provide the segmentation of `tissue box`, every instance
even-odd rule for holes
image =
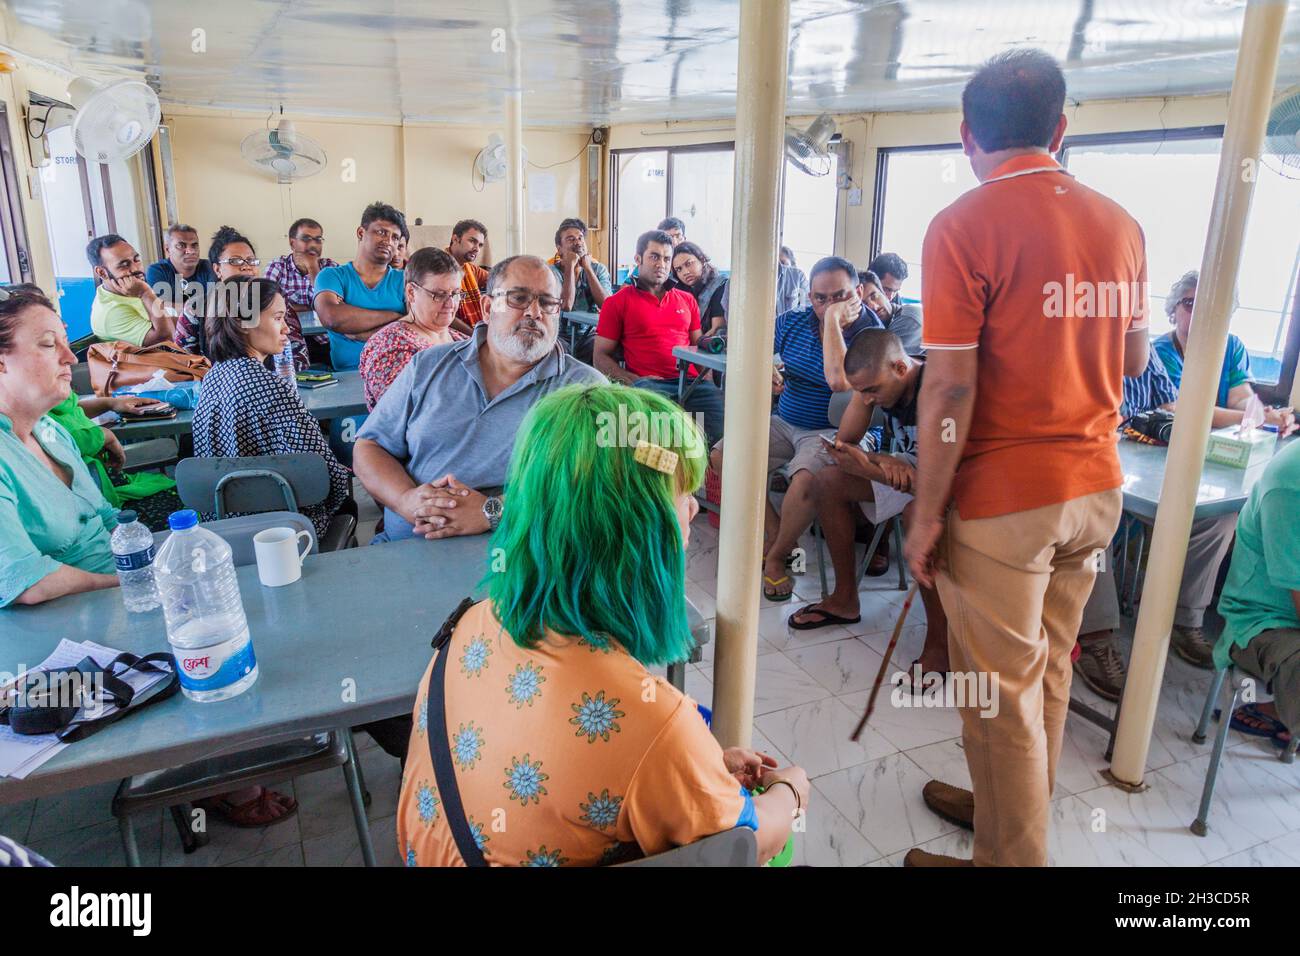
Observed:
[[[1243,469],[1268,460],[1273,454],[1278,438],[1278,431],[1256,428],[1243,437],[1238,435],[1236,425],[1211,431],[1207,445],[1206,460]]]

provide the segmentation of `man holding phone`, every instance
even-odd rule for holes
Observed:
[[[139,347],[172,341],[175,331],[175,311],[170,303],[156,295],[149,285],[138,252],[121,235],[108,234],[92,239],[85,250],[98,286],[90,315],[91,329],[103,341],[123,341]]]

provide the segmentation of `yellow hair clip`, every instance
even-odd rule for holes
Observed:
[[[665,474],[671,475],[675,473],[678,461],[678,455],[674,452],[655,444],[641,440],[637,442],[633,458],[640,463]]]

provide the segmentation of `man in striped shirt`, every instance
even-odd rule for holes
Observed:
[[[477,264],[487,240],[487,229],[482,223],[471,219],[465,219],[456,223],[453,228],[451,241],[446,251],[450,253],[462,267],[463,274],[461,290],[462,298],[451,327],[468,336],[473,326],[484,318],[480,300],[489,274],[487,269]]]
[[[785,470],[790,482],[779,514],[769,500],[765,517],[764,597],[777,603],[791,599],[792,585],[784,566],[803,532],[808,529],[815,514],[814,475],[832,462],[823,449],[821,435],[830,435],[829,406],[833,392],[850,390],[843,372],[844,349],[862,329],[882,327],[882,322],[863,302],[856,266],[841,257],[826,257],[815,264],[810,273],[811,307],[787,311],[776,318],[774,350],[782,359],[783,371],[773,374],[779,397],[775,413],[771,416],[767,471]],[[714,469],[721,472],[722,446],[720,442],[711,454]],[[862,434],[838,436],[847,443],[861,441]]]

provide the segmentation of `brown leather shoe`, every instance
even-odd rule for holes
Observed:
[[[918,848],[913,848],[905,855],[903,863],[903,867],[973,867],[973,861],[928,852]]]
[[[1100,696],[1110,701],[1119,701],[1126,674],[1125,664],[1116,647],[1114,637],[1108,637],[1079,641],[1080,655],[1073,665],[1074,672],[1084,684]]]
[[[1171,644],[1175,652],[1186,661],[1197,667],[1210,670],[1214,669],[1213,651],[1215,645],[1207,639],[1201,627],[1185,627],[1174,625],[1171,634]]]
[[[973,831],[973,816],[974,804],[972,791],[952,786],[937,780],[931,780],[923,787],[922,794],[925,804],[940,817],[956,825]],[[919,850],[912,850],[917,853],[924,852]]]

